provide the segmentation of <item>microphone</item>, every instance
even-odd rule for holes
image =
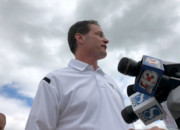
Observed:
[[[165,88],[167,87],[160,87],[160,85],[157,89],[157,90],[154,96],[159,103],[161,103],[167,100],[168,94],[169,96],[170,91],[169,87]],[[133,85],[129,85],[127,88],[127,93],[128,97],[129,97],[137,92],[137,91],[134,90],[134,85],[132,84]]]
[[[167,103],[170,102],[168,108],[174,115],[175,116],[173,116],[179,128],[180,118],[180,100],[176,101],[174,97],[169,99],[170,95],[175,95],[169,92],[174,93],[175,88],[176,90],[179,85],[180,87],[180,64],[178,63],[171,63],[167,62],[148,56],[144,55],[141,61],[137,62],[131,59],[125,58],[127,57],[122,58],[118,65],[118,71],[126,75],[132,76],[136,76],[135,83],[135,85],[129,85],[127,88],[127,95],[130,96],[130,97],[132,104],[121,111],[122,116],[127,123],[132,123],[137,120],[140,119],[146,125],[147,125],[155,121],[155,120],[162,119],[166,116],[166,114],[159,103],[161,103],[167,100]],[[174,106],[178,103],[179,106]],[[177,94],[176,94],[177,97],[179,95]],[[178,111],[177,113],[177,109],[178,107]]]
[[[164,61],[163,60],[164,70],[165,68],[164,75],[166,75],[172,77],[180,78],[180,64],[179,63],[175,63]]]
[[[122,73],[126,75],[133,76],[137,76],[139,74],[141,67],[141,61],[137,62],[131,59],[124,57],[120,60],[120,61],[118,65],[118,70],[121,74]]]
[[[162,60],[147,56],[144,55],[141,61],[137,62],[131,59],[129,59],[125,57],[121,59],[118,65],[118,71],[126,75],[135,76],[136,76],[135,85],[134,89],[142,93],[152,96],[154,95],[159,83],[159,81],[161,78],[163,73],[170,76],[172,75],[177,77],[179,74],[180,68],[180,64],[168,64],[170,63],[162,64],[166,62],[163,62]]]
[[[128,106],[124,109],[121,112],[121,114],[126,123],[130,124],[138,120],[139,119],[146,125],[150,124],[155,121],[161,119],[163,119],[166,115],[166,114],[159,103],[158,102],[155,98],[148,95],[142,94],[138,92],[136,92],[136,93],[130,96],[130,97],[132,104],[133,105]]]
[[[154,96],[154,97],[149,96],[135,91],[134,89],[134,85],[133,84],[128,86],[127,89],[127,94],[130,98],[131,99],[132,107],[131,105],[127,107],[121,111],[122,116],[127,123],[132,123],[139,119],[146,125],[151,123],[159,119],[161,119],[165,117],[165,113],[160,104],[158,103],[161,103],[167,100],[167,98],[173,87],[173,89],[179,86],[175,86],[178,84],[180,85],[180,81],[179,79],[170,77],[163,75],[159,84],[165,86],[158,86],[157,90]],[[146,118],[147,115],[142,115],[143,111],[148,111],[145,113],[151,113],[152,116],[154,113],[161,112],[161,114],[155,114],[154,118],[152,118],[148,120]],[[153,106],[152,108],[153,104],[155,104],[154,109]],[[180,115],[180,108],[179,110],[179,117]],[[173,105],[170,106],[174,109]],[[179,103],[179,109],[180,107],[180,101]],[[170,101],[171,103],[173,102],[171,101]],[[139,104],[139,108],[138,106]],[[179,91],[180,93],[180,90]],[[180,96],[179,97],[180,99]]]
[[[158,86],[154,95],[154,97],[159,101],[157,102],[163,103],[161,102],[166,101],[168,96],[171,91],[180,85],[180,79],[172,77],[169,77],[165,75],[162,75],[162,77],[159,83],[159,86]],[[132,95],[138,91],[134,90],[134,84],[132,84],[128,86],[127,89],[127,93],[128,97]]]
[[[128,86],[127,89],[127,93],[128,97],[129,97],[135,93],[137,92],[134,90],[134,84],[132,84]]]
[[[133,76],[138,76],[139,73],[141,69],[142,60],[138,62],[135,61],[129,58],[125,57],[123,57],[120,61],[118,65],[118,70],[121,74],[122,73],[126,75]],[[164,61],[163,62],[164,70],[164,74],[171,77],[175,77],[180,78],[180,63],[175,63]]]
[[[135,85],[134,89],[139,92],[152,96],[153,96],[155,92],[158,85],[158,83],[163,73],[164,69],[162,62],[160,59],[158,59],[148,56],[144,55],[141,61],[141,62],[136,63],[136,62],[130,59],[129,61],[127,58],[122,59],[119,64],[118,66],[118,70],[123,73],[126,74],[134,75],[136,76]],[[124,72],[123,70],[124,68]],[[129,73],[130,72],[132,73]]]
[[[125,109],[124,108],[121,112],[121,114],[125,122],[129,124],[134,122],[138,120],[139,118],[133,110],[132,105],[127,106]]]
[[[178,78],[173,77],[169,77],[165,75],[162,75],[162,77],[159,83],[159,87],[160,86],[166,87],[164,86],[170,87],[171,90],[176,88],[176,87],[180,85],[180,79]]]

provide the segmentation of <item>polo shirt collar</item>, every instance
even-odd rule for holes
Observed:
[[[69,62],[69,66],[78,70],[82,71],[86,69],[89,65],[88,64],[78,60],[74,59],[73,59]]]
[[[84,62],[80,61],[76,59],[72,59],[69,63],[69,66],[76,69],[80,71],[85,71],[83,70],[89,69],[94,70],[92,65],[90,65]],[[102,73],[104,76],[105,74],[99,66],[96,71]]]

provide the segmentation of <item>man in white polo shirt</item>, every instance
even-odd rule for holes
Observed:
[[[134,127],[125,123],[121,116],[121,111],[124,107],[123,99],[121,95],[118,87],[114,81],[110,77],[106,75],[103,71],[98,65],[98,60],[105,58],[107,54],[106,52],[108,41],[105,37],[103,32],[101,28],[97,22],[92,20],[87,21],[82,21],[78,22],[71,26],[68,33],[68,40],[70,49],[75,56],[75,59],[73,59],[69,62],[68,67],[51,72],[45,76],[45,77],[40,83],[32,107],[28,120],[26,127],[26,130],[125,130]]]

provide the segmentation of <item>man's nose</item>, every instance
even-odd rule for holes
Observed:
[[[104,43],[108,44],[109,42],[109,40],[105,38],[104,39]]]

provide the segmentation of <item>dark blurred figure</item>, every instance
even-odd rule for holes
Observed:
[[[6,123],[6,116],[2,113],[0,113],[0,130],[4,130]]]

